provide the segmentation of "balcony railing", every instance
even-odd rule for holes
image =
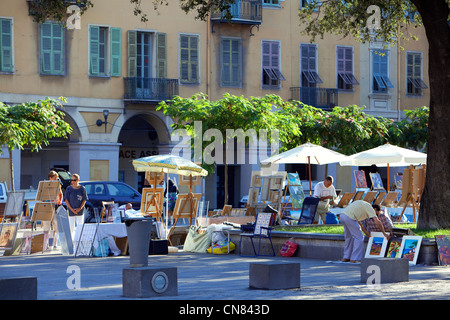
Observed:
[[[179,93],[178,79],[152,78],[141,78],[134,77],[130,78],[124,78],[124,100],[149,101],[163,101],[167,100],[172,99],[174,95],[178,95]]]
[[[303,102],[305,104],[310,105],[314,107],[323,109],[327,110],[331,110],[333,107],[338,105],[338,90],[334,88],[326,88],[304,87],[291,87],[291,99]]]
[[[254,24],[261,24],[262,20],[262,0],[236,0],[235,3],[230,5],[230,9],[232,16],[231,22],[235,23]],[[227,20],[225,17],[225,12],[213,12],[211,15],[211,21],[219,21],[226,22]]]

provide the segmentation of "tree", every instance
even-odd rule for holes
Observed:
[[[21,149],[25,146],[29,146],[33,152],[37,152],[44,145],[48,145],[49,139],[57,137],[65,137],[73,131],[70,125],[64,121],[64,113],[59,110],[63,107],[58,100],[47,98],[36,102],[29,102],[16,105],[6,105],[0,102],[0,145],[6,145],[9,152],[11,180],[11,189],[15,190],[13,175],[12,152],[16,148]],[[65,99],[61,97],[59,100],[65,103]]]
[[[262,151],[269,145],[268,141],[285,143],[291,134],[300,134],[296,125],[290,115],[279,112],[283,107],[289,104],[276,95],[267,95],[263,97],[251,97],[247,99],[242,96],[236,96],[226,93],[219,101],[210,101],[205,94],[199,93],[189,98],[184,98],[177,96],[167,102],[163,101],[157,106],[157,110],[163,110],[165,116],[170,116],[174,121],[173,127],[175,134],[179,128],[194,139],[187,140],[192,144],[188,151],[193,150],[194,162],[200,162],[211,173],[215,164],[224,164],[225,170],[225,194],[224,203],[228,204],[228,165],[241,160],[235,159],[234,148],[235,142],[241,146],[252,144],[261,148],[258,142],[263,140],[267,142]],[[238,156],[245,156],[238,147]],[[267,135],[261,138],[261,133]],[[274,136],[275,131],[280,135]],[[275,148],[278,152],[278,144]],[[250,154],[255,150],[249,150]]]

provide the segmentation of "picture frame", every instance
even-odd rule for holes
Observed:
[[[180,186],[183,185],[189,186],[191,180],[192,186],[197,186],[201,185],[201,176],[191,176],[179,175],[179,184]]]
[[[164,188],[143,188],[142,190],[141,207],[141,211],[143,215],[151,215],[153,214],[160,215],[162,211],[163,207],[163,200]],[[158,205],[158,210],[157,208]]]
[[[396,187],[396,189],[402,189],[403,187],[403,175],[397,174],[395,176],[394,174],[394,179]]]
[[[163,184],[164,180],[164,172],[154,172],[148,171],[146,172],[145,173],[145,185],[152,185],[152,187],[155,182],[157,186]],[[155,181],[156,178],[156,183]]]
[[[400,251],[401,241],[391,240],[389,243],[386,255],[387,258],[399,258],[400,254]]]
[[[385,190],[381,177],[379,173],[369,173],[371,181],[372,181],[372,190]]]
[[[300,183],[300,185],[289,185],[290,198],[291,200],[293,210],[294,209],[301,209],[303,205],[303,202],[305,197],[303,189],[303,187]]]
[[[368,187],[366,179],[365,172],[362,170],[354,170],[355,182],[355,183],[356,188],[366,188]]]
[[[277,204],[281,202],[282,194],[283,193],[279,190],[270,190],[269,193],[269,200],[271,203],[275,203]]]
[[[438,250],[439,265],[444,266],[450,266],[450,235],[436,235],[435,238]]]
[[[257,188],[250,188],[249,191],[248,200],[247,204],[249,205],[247,206],[253,206],[257,204],[259,199],[259,194],[260,190]]]
[[[381,191],[379,192],[378,193],[376,198],[373,202],[373,204],[375,204],[380,205],[384,198],[386,194],[386,192],[385,191]]]
[[[365,254],[365,258],[383,258],[385,255],[388,242],[387,238],[384,237],[383,233],[379,232],[371,232],[371,235],[368,242]]]
[[[57,180],[43,180],[45,181],[40,181],[39,184],[35,199],[38,201],[47,201],[56,202],[58,195],[59,189],[61,185],[59,181]]]
[[[419,253],[422,240],[422,236],[403,236],[402,241],[400,248],[400,258],[405,258],[409,260],[409,264],[411,265],[415,265],[417,261]]]
[[[9,191],[8,193],[7,200],[5,205],[4,214],[4,218],[12,217],[16,217],[20,216],[23,210],[23,207],[25,200],[24,201],[25,196],[25,192],[17,191]]]
[[[291,186],[301,186],[302,184],[298,173],[287,173],[288,185]]]
[[[197,211],[201,198],[200,192],[195,194],[178,194],[177,200],[173,212],[173,218],[177,220],[181,218],[192,218],[196,216]],[[191,206],[191,202],[188,196],[191,196],[193,203],[192,202],[193,207]]]
[[[381,205],[387,207],[392,206],[394,202],[397,198],[398,194],[398,192],[388,192],[387,194],[381,203]]]
[[[252,171],[251,182],[251,186],[255,188],[259,188],[262,187],[262,181],[261,172],[259,171]]]
[[[352,200],[352,202],[359,200],[361,200],[363,198],[364,192],[365,191],[356,191],[356,192]]]
[[[363,200],[369,203],[372,203],[374,201],[377,194],[377,191],[370,191],[368,192],[364,195],[364,196]]]
[[[51,202],[36,202],[33,209],[31,221],[51,221],[55,208],[55,204]]]
[[[337,205],[337,207],[343,208],[349,204],[352,199],[354,195],[354,193],[350,192],[345,192]]]
[[[13,249],[16,236],[17,232],[18,224],[16,223],[5,223],[0,225],[0,250],[8,250]]]

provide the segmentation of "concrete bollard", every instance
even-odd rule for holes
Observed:
[[[409,262],[407,259],[393,258],[369,258],[361,260],[361,282],[364,283],[371,282],[375,284],[391,283],[398,282],[405,282],[409,281]]]
[[[20,278],[0,278],[0,300],[37,300],[37,277],[22,277]]]
[[[123,269],[123,297],[142,298],[164,296],[173,296],[178,294],[177,277],[177,268],[172,267],[168,268],[137,268]]]
[[[300,288],[300,263],[287,263],[265,262],[263,263],[250,263],[249,272],[249,287],[253,289],[263,289],[272,290],[287,289]]]

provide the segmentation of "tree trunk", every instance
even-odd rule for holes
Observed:
[[[13,162],[12,155],[12,151],[8,149],[9,151],[9,158],[10,172],[11,176],[10,177],[10,181],[11,191],[15,191],[14,179]]]
[[[422,198],[418,222],[418,228],[429,228],[433,229],[442,228],[450,228],[450,106],[450,28],[447,21],[449,14],[449,4],[444,0],[430,2],[425,0],[412,0],[421,15],[428,40],[429,46],[430,110],[428,129],[426,184]]]

